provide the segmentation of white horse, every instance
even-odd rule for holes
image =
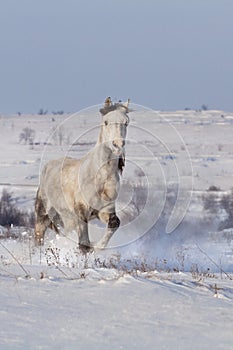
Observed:
[[[129,120],[128,114],[129,110],[128,106],[129,100],[125,103],[118,103],[112,104],[111,99],[107,98],[105,102],[104,107],[99,110],[102,115],[102,119],[99,136],[95,147],[86,155],[80,159],[68,158],[49,161],[44,168],[42,173],[35,204],[36,217],[35,232],[35,242],[39,245],[43,244],[45,232],[48,227],[53,228],[57,233],[62,226],[66,235],[74,229],[78,233],[80,249],[84,252],[89,251],[91,247],[88,232],[88,221],[92,219],[97,218],[107,224],[107,229],[104,235],[96,245],[96,248],[102,249],[106,247],[110,239],[119,226],[120,221],[116,214],[115,203],[118,194],[120,177],[125,163],[125,142],[127,127]]]

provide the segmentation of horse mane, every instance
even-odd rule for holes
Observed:
[[[121,155],[118,160],[118,168],[121,175],[122,175],[123,169],[125,165],[125,156],[123,155]]]
[[[120,101],[116,102],[117,103],[112,103],[111,98],[109,97],[107,97],[105,101],[104,107],[99,110],[100,112],[103,116],[107,114],[112,111],[119,109],[124,108],[126,113],[130,112],[129,111],[128,106]]]

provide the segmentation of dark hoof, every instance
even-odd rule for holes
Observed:
[[[89,246],[91,245],[83,244],[79,244],[79,248],[83,254],[85,254],[89,252],[92,252],[93,251],[93,247]]]

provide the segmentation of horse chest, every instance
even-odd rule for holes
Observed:
[[[117,198],[119,186],[119,181],[117,178],[113,177],[106,179],[102,186],[100,187],[99,192],[100,198],[104,201],[113,201]]]

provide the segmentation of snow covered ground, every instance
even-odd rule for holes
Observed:
[[[1,244],[0,289],[1,306],[0,349],[139,349],[143,348],[150,349],[232,349],[233,335],[232,331],[233,317],[232,309],[233,291],[232,275],[225,272],[217,273],[206,272],[201,274],[197,269],[190,272],[182,272],[156,269],[137,258],[125,259],[108,252],[100,254],[90,254],[86,258],[75,253],[71,257],[71,249],[67,247],[61,251],[52,244],[46,254],[38,248],[32,252],[27,242],[7,241]],[[9,254],[6,249],[10,251],[14,257]]]
[[[119,210],[122,216],[122,225],[106,251],[93,253],[83,256],[77,249],[77,237],[71,234],[68,238],[55,236],[54,232],[48,232],[45,247],[34,248],[29,230],[22,229],[18,239],[0,239],[0,349],[175,349],[232,349],[233,339],[233,234],[232,230],[217,232],[216,227],[221,218],[211,216],[203,210],[202,198],[209,186],[221,187],[220,195],[229,191],[232,186],[233,166],[233,149],[232,144],[233,114],[220,111],[202,111],[152,112],[135,106],[128,135],[127,152],[127,164],[122,181],[124,190],[119,195]],[[47,160],[65,155],[80,156],[92,147],[98,131],[98,121],[93,108],[78,116],[44,115],[0,116],[0,189],[6,188],[12,191],[19,207],[31,210],[39,178],[40,168]],[[179,187],[183,196],[180,202],[185,218],[172,234],[166,234],[166,220],[173,206],[168,189],[172,187],[177,195]],[[19,135],[26,126],[36,131],[33,145],[19,143]],[[104,228],[94,222],[91,226],[91,236],[94,241]],[[141,191],[141,201],[137,202],[135,188]]]

